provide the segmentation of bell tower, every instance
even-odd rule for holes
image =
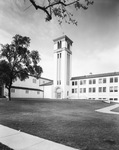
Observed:
[[[69,98],[70,96],[70,86],[71,70],[71,60],[72,52],[71,50],[73,41],[70,39],[65,35],[63,36],[62,36],[58,38],[53,40],[54,42],[54,79],[53,94],[53,98],[63,99],[65,98]]]

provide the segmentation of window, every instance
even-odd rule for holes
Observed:
[[[99,92],[102,92],[102,87],[99,87]]]
[[[103,87],[103,92],[106,92],[106,87]]]
[[[118,86],[114,86],[114,92],[118,92]]]
[[[109,92],[113,92],[113,86],[111,86],[109,90],[111,91]]]
[[[58,47],[56,48],[60,49],[61,48],[61,44],[62,44],[60,40],[58,43]]]
[[[89,93],[91,93],[91,88],[89,88]]]
[[[75,81],[75,85],[77,85],[77,81]]]
[[[72,89],[72,93],[74,93],[74,89]]]
[[[74,85],[74,81],[73,80],[72,85]]]
[[[86,93],[86,88],[83,88],[83,92]]]
[[[83,83],[86,84],[86,80],[83,80]]]
[[[102,83],[102,79],[100,77],[99,82],[99,84]]]
[[[40,94],[40,91],[37,91],[37,94]]]
[[[82,88],[80,88],[80,93],[82,93]]]
[[[118,82],[118,77],[115,77],[114,80],[114,82]]]
[[[26,94],[30,93],[29,92],[29,90],[26,90]]]
[[[106,78],[103,78],[103,83],[106,83]]]
[[[71,44],[67,43],[67,47],[70,51],[70,45]]]
[[[110,83],[113,83],[113,78],[110,78]]]
[[[83,83],[82,79],[80,82],[80,85],[84,84]]]
[[[117,101],[118,99],[119,98],[114,98],[114,101]]]
[[[113,98],[108,99],[111,101],[113,101]]]
[[[92,84],[92,80],[89,80],[89,84]]]
[[[15,89],[13,88],[11,88],[11,92],[14,93],[15,93]]]
[[[77,93],[77,88],[73,89],[72,88],[72,93]]]
[[[96,88],[93,88],[93,93],[96,92]]]
[[[93,84],[96,84],[96,80],[94,78],[93,80]]]
[[[33,79],[33,83],[36,83],[36,79]]]
[[[67,96],[69,96],[69,91],[67,91]]]
[[[77,88],[75,88],[75,93],[77,93]]]

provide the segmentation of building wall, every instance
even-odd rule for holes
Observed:
[[[71,97],[69,98],[83,99],[87,99],[104,100],[108,100],[115,101],[115,102],[119,101],[119,76],[108,76],[106,77],[92,78],[86,79],[72,80],[71,83]],[[112,81],[114,82],[110,82],[110,79],[114,80]],[[105,82],[106,79],[106,84]]]
[[[20,81],[19,79],[15,82],[14,82],[12,86],[14,87],[12,88],[11,89],[11,97],[14,98],[41,98],[43,97],[43,93],[44,92],[40,91],[39,81],[40,80],[35,78],[31,76],[29,78],[24,81]],[[6,88],[4,91],[4,95],[7,96],[8,96],[8,91]]]

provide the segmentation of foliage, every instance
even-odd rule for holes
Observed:
[[[58,18],[59,25],[60,24],[64,21],[69,24],[72,23],[76,25],[77,25],[77,21],[78,20],[74,19],[73,14],[71,11],[71,9],[73,9],[74,8],[76,10],[82,9],[81,8],[85,10],[88,9],[88,6],[93,4],[93,1],[91,0],[81,0],[83,1],[77,0],[47,0],[41,3],[37,0],[29,0],[31,4],[31,6],[35,6],[33,7],[37,10],[39,9],[45,12],[46,14],[46,21],[48,21],[52,20],[53,15],[54,16]]]
[[[29,77],[31,75],[37,77],[35,78],[39,78],[42,72],[42,68],[39,65],[40,57],[38,51],[34,50],[30,52],[28,49],[30,45],[30,38],[28,37],[17,35],[15,35],[11,44],[9,44],[1,45],[2,49],[1,47],[0,59],[1,57],[0,66],[0,84],[5,84],[6,88],[9,89],[9,93],[10,91],[11,85],[12,85],[14,81],[15,81],[19,78],[22,81]]]

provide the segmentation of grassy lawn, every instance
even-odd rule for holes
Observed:
[[[0,150],[14,150],[10,148],[1,143],[0,144]]]
[[[15,100],[10,102],[6,101],[0,101],[0,124],[31,134],[60,143],[76,148],[80,148],[83,150],[119,150],[119,115],[105,114],[94,111],[97,109],[102,108],[110,105],[100,101],[74,100],[62,101],[64,100],[43,100],[37,101],[29,100],[31,101],[25,100]]]

